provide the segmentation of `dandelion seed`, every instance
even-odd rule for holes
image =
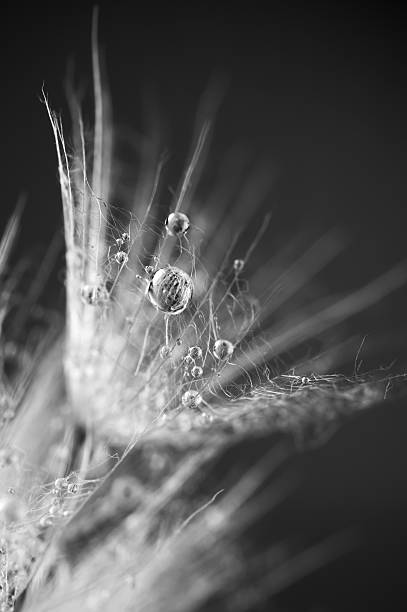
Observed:
[[[169,234],[173,236],[180,236],[186,233],[190,226],[190,222],[188,217],[186,214],[179,212],[175,212],[170,214],[167,218],[165,223],[166,229]]]
[[[153,275],[148,288],[148,296],[151,302],[157,309],[169,314],[179,314],[187,308],[192,297],[193,288],[192,281],[188,274],[176,267],[168,266],[169,267],[160,269]]]
[[[198,391],[192,390],[187,390],[182,396],[182,405],[186,408],[198,408],[199,406],[202,402],[202,398]]]
[[[228,340],[222,339],[218,339],[214,344],[213,349],[213,353],[216,359],[222,361],[227,359],[233,354],[234,348],[232,343]]]

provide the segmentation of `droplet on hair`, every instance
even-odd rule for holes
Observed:
[[[182,396],[182,405],[187,408],[196,408],[201,404],[202,400],[202,398],[198,391],[194,390],[187,390]]]
[[[168,267],[157,270],[150,281],[148,289],[148,296],[151,302],[157,309],[169,314],[179,314],[186,309],[192,297],[193,289],[192,281],[188,274],[176,267],[168,266]]]
[[[169,346],[167,345],[163,345],[160,349],[160,356],[163,360],[164,359],[168,358],[171,352],[171,350]]]
[[[118,251],[115,255],[115,259],[116,261],[119,265],[123,265],[127,263],[128,261],[128,256],[126,252],[122,251]]]
[[[239,274],[243,270],[245,263],[243,259],[235,259],[233,263],[233,267],[236,274]]]
[[[197,346],[193,346],[189,348],[189,354],[194,360],[201,359],[202,357],[202,351],[201,347]]]
[[[166,229],[169,234],[173,236],[180,236],[186,233],[190,226],[190,222],[188,217],[186,214],[179,212],[174,212],[169,214],[167,218],[165,223]]]
[[[191,376],[195,379],[202,377],[203,373],[203,371],[202,367],[198,366],[195,365],[191,370]]]
[[[194,358],[189,354],[187,354],[184,358],[184,364],[187,366],[189,366],[193,364],[194,362]]]
[[[223,339],[219,339],[215,341],[213,348],[213,353],[216,359],[221,360],[225,360],[229,358],[233,354],[234,348],[232,343],[228,340]]]

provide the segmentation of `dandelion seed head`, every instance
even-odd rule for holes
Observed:
[[[170,213],[165,222],[165,226],[168,233],[172,236],[180,236],[185,234],[190,227],[190,223],[189,219],[187,215],[181,212],[174,212]]]

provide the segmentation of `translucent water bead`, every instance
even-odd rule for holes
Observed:
[[[189,275],[179,268],[172,266],[157,270],[152,277],[149,284],[147,293],[150,301],[157,309],[168,314],[179,314],[186,309],[192,297],[193,289],[193,284]]]
[[[190,222],[188,217],[186,214],[179,212],[173,212],[175,213],[170,213],[166,220],[165,224],[167,232],[173,236],[178,236],[182,235],[186,233],[190,226]]]
[[[216,359],[221,360],[225,360],[233,354],[234,348],[233,344],[228,340],[223,339],[219,339],[215,341],[213,348],[213,353]]]

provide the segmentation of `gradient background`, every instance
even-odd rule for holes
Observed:
[[[198,103],[212,75],[222,75],[229,83],[218,115],[212,147],[213,159],[235,144],[251,152],[255,160],[267,159],[277,174],[268,206],[274,210],[273,226],[280,236],[290,236],[303,227],[326,229],[339,224],[350,238],[350,245],[332,277],[326,276],[327,287],[334,292],[356,287],[405,257],[407,137],[405,70],[406,62],[405,17],[396,4],[371,5],[335,3],[328,4],[270,3],[267,9],[251,2],[246,9],[199,5],[160,7],[153,3],[101,3],[100,36],[112,93],[115,120],[137,132],[144,129],[141,98],[146,91],[153,92],[171,154],[170,167],[176,185],[189,149]],[[46,112],[39,100],[43,82],[53,107],[68,117],[63,84],[69,61],[91,95],[90,31],[92,4],[76,8],[68,4],[24,10],[15,2],[2,14],[2,72],[1,121],[3,145],[0,150],[2,181],[1,226],[5,223],[20,193],[28,195],[20,243],[21,251],[48,244],[61,219],[54,146]],[[403,354],[406,335],[405,315],[407,304],[406,291],[401,290],[357,320],[357,329],[361,335],[398,330],[393,344],[382,359]]]

